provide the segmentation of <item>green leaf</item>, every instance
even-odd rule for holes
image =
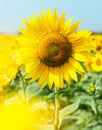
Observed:
[[[27,96],[27,100],[30,101],[33,97],[38,96],[41,90],[40,89],[38,85],[37,87],[37,84],[35,82],[27,86],[27,92],[26,90]]]
[[[69,117],[67,116],[73,113],[78,109],[79,105],[79,101],[77,101],[77,102],[65,107],[66,108],[61,109],[59,113],[59,125],[60,127],[62,122],[65,118],[66,120],[66,117]]]
[[[45,101],[42,101],[38,102],[31,106],[31,110],[34,111],[41,109],[43,109],[47,110],[47,103]]]
[[[95,102],[93,98],[94,97],[92,97],[89,95],[85,94],[78,97],[81,99],[81,104],[84,104],[85,106],[85,104],[91,107],[95,114],[97,114]]]

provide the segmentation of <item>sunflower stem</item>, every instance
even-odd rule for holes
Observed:
[[[55,94],[56,92],[55,97],[55,113],[54,117],[55,115],[54,122],[54,127],[55,129],[53,130],[60,130],[59,125],[59,106],[60,108],[59,103],[59,97],[58,92],[56,86],[55,89]]]
[[[20,72],[20,76],[21,84],[23,92],[23,99],[25,105],[27,103],[26,100],[27,102],[26,97],[26,88],[27,88],[25,79],[24,78],[21,71]]]

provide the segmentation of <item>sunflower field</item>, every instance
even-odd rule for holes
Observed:
[[[15,35],[13,34],[0,34],[0,130],[102,130],[102,34],[95,34],[88,30],[78,30],[80,25],[80,21],[72,24],[73,17],[69,18],[66,22],[65,17],[67,16],[63,12],[61,16],[58,16],[58,11],[55,9],[53,13],[50,9],[46,13],[43,9],[40,16],[34,13],[34,18],[28,17],[28,21],[22,20],[24,28],[19,28],[20,33]]]

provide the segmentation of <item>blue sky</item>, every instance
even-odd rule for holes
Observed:
[[[45,11],[50,8],[53,11],[55,8],[58,9],[59,15],[64,11],[66,12],[66,20],[71,17],[73,16],[74,18],[74,22],[81,20],[82,22],[80,28],[81,29],[88,29],[92,31],[98,32],[102,31],[102,0],[0,0],[0,33],[17,33],[19,27],[23,27],[22,20],[23,19],[28,19],[25,17],[29,16],[33,17],[33,13],[37,13],[40,17],[41,11],[44,7]]]

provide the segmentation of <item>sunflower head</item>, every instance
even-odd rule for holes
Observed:
[[[46,14],[43,9],[41,17],[38,17],[35,13],[34,15],[34,19],[33,19],[29,17],[28,18],[30,22],[28,24],[27,22],[23,20],[23,22],[26,27],[26,29],[22,29],[21,27],[20,31],[22,32],[22,37],[20,41],[21,42],[23,46],[21,50],[21,54],[20,58],[21,60],[25,65],[26,70],[29,78],[32,78],[32,81],[38,79],[38,82],[43,88],[47,82],[50,88],[51,88],[54,83],[57,88],[63,88],[63,80],[66,80],[67,83],[70,83],[71,78],[77,81],[76,71],[77,72],[81,74],[85,72],[78,61],[82,61],[83,62],[88,61],[89,55],[87,51],[90,47],[89,43],[88,43],[90,32],[91,31],[85,30],[77,32],[77,30],[80,24],[80,21],[79,21],[72,25],[71,24],[73,18],[70,18],[66,23],[65,20],[65,13],[64,13],[59,17],[58,18],[58,13],[55,9],[53,14],[49,9]]]
[[[96,47],[95,48],[96,53],[101,53],[102,55],[102,44],[101,43],[97,43]]]
[[[93,57],[91,66],[93,70],[93,71],[100,72],[98,71],[102,71],[102,57],[101,59],[102,55],[101,54],[97,54]]]
[[[18,71],[19,67],[19,66],[16,61],[17,55],[18,55],[18,51],[17,51],[19,47],[19,43],[16,41],[16,37],[18,36],[15,35],[0,35],[0,87],[4,87],[8,86],[8,85],[11,81],[16,75]]]
[[[92,38],[93,51],[96,53],[98,53],[102,54],[102,35],[93,35],[91,36]]]
[[[86,63],[86,67],[88,71],[99,72],[101,72],[102,70],[102,57],[101,59],[102,55],[98,53],[96,54],[94,54],[89,62]]]

